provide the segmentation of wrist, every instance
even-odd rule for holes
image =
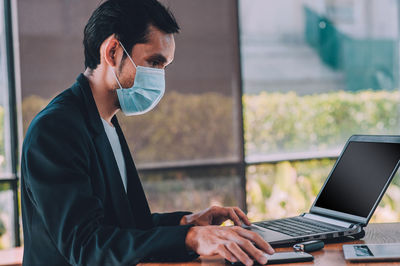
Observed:
[[[181,217],[183,218],[180,219],[179,225],[187,225],[188,224],[187,221],[187,216],[189,215],[185,215]]]
[[[187,214],[189,215],[185,215],[181,218],[180,223],[180,225],[185,225],[194,224],[193,219],[193,215],[195,214]]]
[[[186,235],[185,241],[186,249],[189,251],[195,251],[196,249],[196,241],[195,241],[197,233],[197,227],[193,226],[188,230],[188,231]]]

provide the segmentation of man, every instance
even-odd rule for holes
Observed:
[[[267,263],[263,252],[273,253],[272,248],[258,235],[241,227],[242,223],[251,225],[246,216],[238,207],[212,207],[198,213],[181,212],[158,214],[151,214],[129,149],[115,115],[120,109],[127,115],[137,115],[150,111],[162,97],[165,89],[164,68],[173,61],[175,46],[173,34],[178,33],[179,28],[171,13],[155,0],[108,0],[95,9],[84,30],[85,72],[78,77],[75,84],[52,100],[49,105],[34,118],[27,132],[23,146],[21,168],[22,173],[21,186],[24,239],[24,265],[130,265],[147,260],[190,260],[199,255],[211,255],[218,254],[231,261],[240,261],[250,266],[254,259],[261,263]],[[237,226],[229,227],[218,226],[228,218]]]

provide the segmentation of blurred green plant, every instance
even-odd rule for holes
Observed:
[[[12,194],[11,190],[12,188],[10,183],[5,182],[5,183],[0,184],[0,240],[0,249],[10,248],[11,246],[11,240],[12,232],[8,230],[10,226],[9,222],[12,220],[12,213],[10,213],[10,209],[9,207],[12,203]]]
[[[33,119],[50,101],[50,99],[43,98],[39,96],[35,95],[30,95],[32,96],[26,97],[24,98],[22,104],[22,113],[23,127],[24,137],[30,124]]]
[[[232,133],[234,125],[231,118],[233,113],[233,102],[231,97],[227,97],[218,93],[209,92],[201,95],[176,93],[172,91],[166,94],[155,110],[144,115],[127,117],[122,114],[118,115],[118,119],[124,132],[125,137],[130,146],[132,153],[134,153],[137,164],[143,163],[204,159],[226,158],[235,157],[238,146]],[[36,114],[48,104],[49,100],[35,95],[23,99],[23,126],[25,134],[30,123]]]
[[[4,124],[4,120],[5,114],[4,109],[1,105],[0,108],[0,168],[2,172],[5,172],[6,170],[7,165],[5,153],[5,139]]]
[[[299,151],[322,150],[341,147],[351,135],[360,133],[365,134],[398,134],[400,127],[400,91],[364,91],[355,93],[340,91],[328,93],[300,96],[293,92],[285,93],[271,93],[263,92],[257,95],[243,95],[244,111],[245,143],[247,155],[282,153]]]
[[[4,109],[1,105],[0,108],[0,172],[3,173],[7,172],[7,163],[6,159],[5,142],[5,133],[4,129],[5,129],[4,123],[5,113]],[[0,208],[0,250],[2,247],[1,238],[6,232],[6,230],[5,225],[3,220],[6,216],[5,212],[4,214],[4,209],[1,205]],[[0,184],[0,193],[9,189],[10,188],[9,184],[5,183],[4,184]]]
[[[157,109],[144,115],[129,117],[119,114],[118,119],[123,129],[127,141],[131,146],[135,155],[138,165],[142,162],[148,163],[155,162],[171,162],[185,160],[229,158],[235,158],[236,150],[238,146],[235,141],[235,135],[232,133],[234,129],[232,118],[234,110],[232,98],[213,92],[208,92],[200,95],[192,94],[183,94],[172,91],[167,94],[156,108]]]

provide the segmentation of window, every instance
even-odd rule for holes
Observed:
[[[175,60],[166,70],[166,94],[155,110],[142,116],[134,117],[119,116],[139,170],[151,207],[160,210],[197,210],[213,205],[238,205],[244,207],[244,181],[242,148],[239,54],[237,26],[237,7],[235,1],[227,0],[220,1],[208,0],[187,1],[183,0],[167,1],[182,27],[181,33],[176,36],[176,45]],[[171,199],[166,202],[161,201],[166,198]],[[208,20],[203,20],[206,13]],[[169,207],[161,208],[166,203]],[[161,199],[154,203],[155,198]]]
[[[308,209],[347,139],[354,134],[398,134],[400,130],[399,56],[398,1],[321,0],[317,1],[300,0],[271,1],[253,0],[240,0],[241,52],[244,86],[243,103],[244,107],[246,162],[250,165],[247,169],[247,197],[250,214],[257,218],[274,218],[297,214]],[[398,203],[399,188],[399,178],[395,178],[373,219],[377,221],[391,221],[400,219],[400,207]]]
[[[163,1],[171,8],[182,28],[180,34],[176,36],[176,47],[175,60],[166,70],[166,95],[152,112],[141,116],[126,117],[120,113],[118,117],[139,172],[152,211],[195,210],[207,207],[211,204],[224,205],[238,205],[245,208],[242,119],[238,32],[237,2],[229,0],[198,0],[194,1],[175,0]],[[21,54],[23,125],[25,132],[33,118],[54,96],[71,85],[79,73],[83,71],[83,50],[82,45],[83,29],[90,15],[99,4],[99,0],[69,2],[60,0],[22,0],[18,2],[19,16],[19,27]],[[203,20],[206,13],[208,20]]]

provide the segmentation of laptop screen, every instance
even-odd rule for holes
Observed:
[[[400,158],[400,143],[383,143],[350,141],[346,148],[316,201],[315,206],[336,211],[363,217],[367,217],[371,211],[388,181]]]

